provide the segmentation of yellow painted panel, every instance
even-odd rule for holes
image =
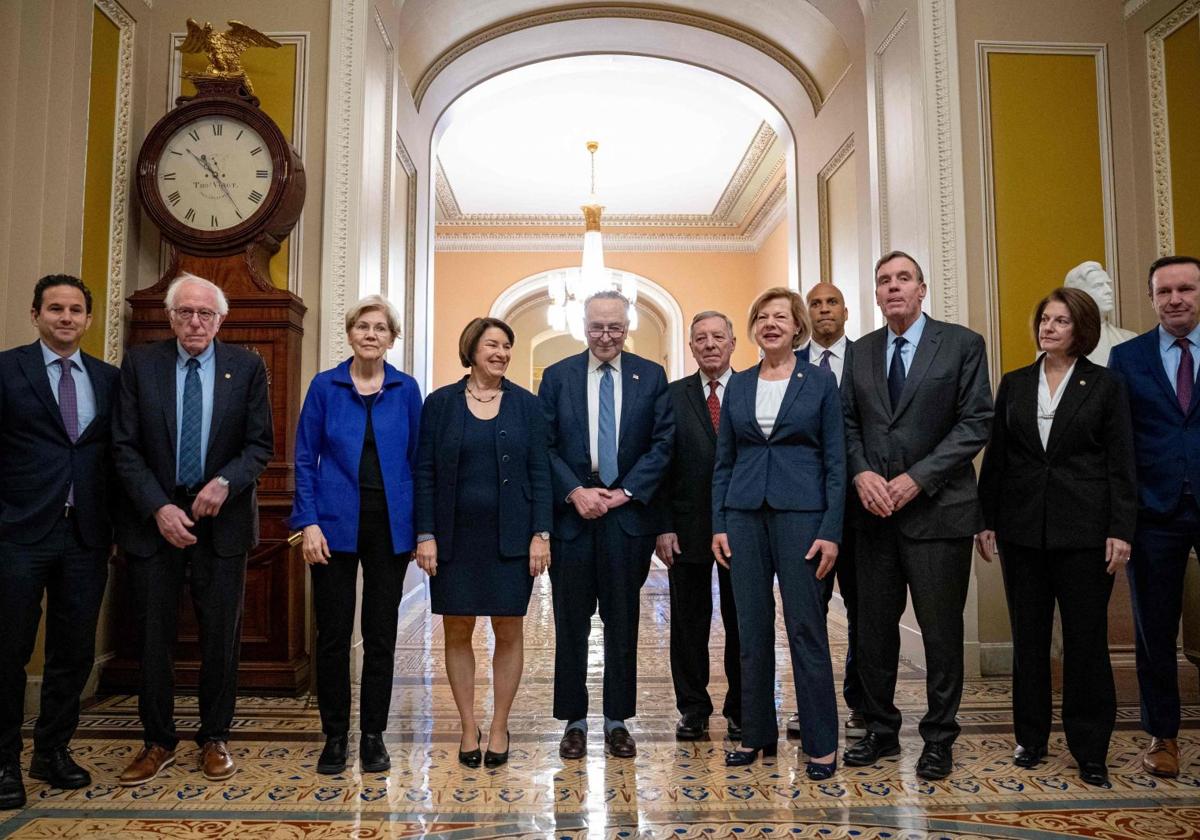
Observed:
[[[1030,319],[1037,302],[1051,289],[1061,285],[1066,272],[1084,259],[1105,262],[1104,212],[1096,65],[1094,56],[993,53],[988,56],[991,138],[993,153],[994,203],[1001,365],[1004,372],[1028,364],[1035,356],[1035,345],[1030,330]]]
[[[103,358],[105,341],[105,312],[108,289],[109,252],[117,85],[120,29],[106,16],[94,7],[92,38],[90,84],[86,154],[81,278],[89,288],[93,297],[93,323],[81,342],[85,352]]]
[[[1192,19],[1164,40],[1164,54],[1166,83],[1175,250],[1177,254],[1200,255],[1200,15]]]
[[[293,142],[293,131],[296,103],[295,95],[298,67],[297,44],[285,44],[277,49],[255,47],[248,49],[242,56],[242,64],[251,81],[255,95],[259,97],[262,110],[275,121],[289,143]],[[280,250],[270,261],[271,282],[278,288],[287,288],[288,269],[290,256],[290,237],[282,243]],[[202,53],[183,54],[182,68],[184,72],[201,73],[207,65],[207,57]],[[182,95],[195,95],[195,86],[184,78],[181,83]]]

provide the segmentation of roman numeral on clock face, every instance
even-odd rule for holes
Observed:
[[[223,136],[223,123],[213,123],[212,126],[212,132],[214,136]]]
[[[167,196],[168,201],[170,202],[172,206],[176,206],[180,202],[181,198],[180,192],[176,190],[171,193]]]
[[[254,156],[262,152],[262,146],[258,146],[250,151],[250,155]]]
[[[264,196],[256,190],[252,190],[249,195],[249,199],[256,204],[260,203]]]
[[[216,228],[219,224],[218,217],[215,215],[210,215],[210,227]]]
[[[194,142],[199,142],[199,134],[197,130],[193,129],[188,132],[188,136],[191,137]]]
[[[169,173],[165,173],[161,176],[163,180],[172,180],[172,181],[176,179],[176,172],[171,172]]]
[[[185,215],[185,220],[191,222],[195,220],[195,212],[194,208],[189,208]]]
[[[269,176],[268,170],[262,169],[256,171],[256,177],[260,179],[265,179]]]

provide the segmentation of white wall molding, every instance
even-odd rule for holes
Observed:
[[[828,162],[822,167],[817,178],[817,194],[821,281],[833,282],[832,267],[832,243],[830,239],[829,201],[828,188],[829,181],[854,152],[854,136],[852,133],[841,145]]]
[[[395,134],[395,155],[398,163],[406,175],[405,208],[405,252],[403,286],[404,290],[403,315],[404,338],[403,365],[406,372],[413,373],[415,354],[415,306],[418,182],[415,164],[398,130]]]
[[[875,49],[873,57],[875,134],[879,237],[879,253],[885,253],[891,250],[889,216],[887,173],[887,164],[885,148],[886,129],[884,92],[884,55],[909,21],[909,12],[905,9],[887,34]]]
[[[582,252],[583,234],[581,230],[577,233],[547,234],[437,234],[435,249],[441,252],[572,252],[578,254]],[[671,235],[604,233],[605,252],[722,252],[751,253],[759,250],[754,240],[748,237],[690,237]]]
[[[1125,0],[1123,10],[1124,18],[1129,19],[1144,7],[1149,4],[1152,0]]]
[[[384,141],[382,147],[383,185],[381,207],[379,272],[381,293],[387,297],[390,293],[390,254],[391,234],[390,225],[391,207],[394,195],[393,168],[394,151],[391,145],[394,134],[394,120],[395,74],[396,64],[394,47],[378,8],[372,6],[372,18],[387,55],[384,94],[385,110],[383,124]],[[410,336],[406,333],[402,338],[407,346]]]

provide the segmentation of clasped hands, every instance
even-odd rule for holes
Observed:
[[[568,501],[573,505],[580,516],[585,519],[597,519],[628,502],[629,498],[622,489],[594,488],[577,487],[568,497]]]
[[[877,516],[885,518],[899,511],[919,494],[921,489],[908,473],[903,473],[888,481],[876,472],[864,471],[857,474],[853,481],[861,502],[867,511]]]
[[[195,525],[195,521],[185,513],[183,509],[171,502],[159,508],[155,513],[155,520],[160,533],[168,543],[177,548],[185,548],[196,543],[197,539],[189,529]],[[229,487],[215,478],[207,483],[197,495],[191,506],[192,516],[197,519],[207,516],[216,516],[229,495]]]

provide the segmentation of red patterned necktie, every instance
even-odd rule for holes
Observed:
[[[717,394],[718,380],[710,380],[709,383],[710,392],[707,398],[707,404],[712,424],[714,431],[719,431],[720,413],[721,405]]]
[[[1189,339],[1180,338],[1174,343],[1180,348],[1181,354],[1176,376],[1176,389],[1178,402],[1182,411],[1187,415],[1191,405],[1195,376]]]

